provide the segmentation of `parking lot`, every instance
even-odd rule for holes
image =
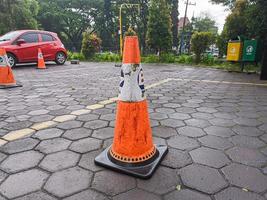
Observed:
[[[16,79],[24,87],[5,90],[0,90],[0,199],[39,200],[50,200],[61,199],[72,200],[105,199],[176,200],[267,200],[267,82],[260,81],[257,74],[230,73],[219,70],[186,66],[157,64],[143,65],[144,70],[151,123],[155,143],[168,145],[170,151],[152,178],[148,180],[140,180],[99,167],[94,164],[94,157],[112,143],[116,106],[115,102],[118,91],[120,69],[109,63],[83,63],[79,65],[67,64],[63,66],[49,65],[47,70],[38,70],[33,66],[20,66],[13,69]]]

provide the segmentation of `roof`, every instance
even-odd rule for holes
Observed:
[[[183,28],[184,21],[185,21],[185,25],[186,27],[189,23],[190,25],[190,21],[187,16],[186,19],[183,17],[182,16],[179,20],[178,24],[178,28],[181,29]]]

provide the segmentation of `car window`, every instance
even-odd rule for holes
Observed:
[[[28,33],[23,35],[18,39],[24,39],[26,43],[34,43],[38,42],[38,34],[36,33]]]
[[[54,39],[51,35],[47,34],[41,34],[42,40],[43,42],[54,41]]]
[[[8,41],[13,39],[19,35],[21,33],[18,31],[12,31],[14,32],[10,32],[0,37],[0,41]]]

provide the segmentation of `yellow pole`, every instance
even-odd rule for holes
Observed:
[[[122,45],[123,41],[122,28],[122,8],[124,4],[123,3],[120,7],[119,19],[120,25],[120,54],[122,57],[123,49]]]

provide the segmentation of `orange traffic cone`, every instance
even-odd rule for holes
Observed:
[[[8,58],[6,52],[4,48],[0,48],[0,89],[3,89],[17,87],[21,87],[22,85],[17,84],[14,78],[14,76],[11,68],[9,64]]]
[[[168,150],[166,146],[159,146],[153,144],[152,134],[149,117],[147,101],[146,102],[145,94],[143,70],[140,64],[140,54],[138,38],[137,36],[126,36],[124,45],[123,62],[121,72],[120,92],[117,104],[117,112],[115,130],[113,144],[105,150],[98,156],[94,159],[96,164],[118,171],[144,179],[151,177],[157,167],[163,158],[167,153]]]
[[[40,48],[38,48],[38,64],[37,69],[46,69],[46,67],[43,56],[42,52]]]

